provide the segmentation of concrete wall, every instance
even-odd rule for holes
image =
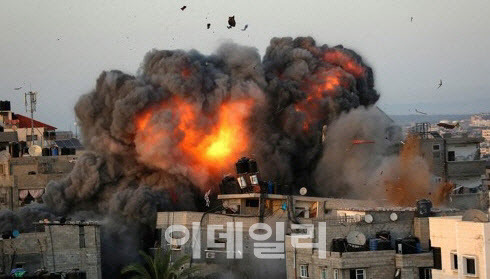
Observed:
[[[44,267],[50,272],[66,272],[76,269],[87,272],[87,278],[93,278],[97,279],[101,278],[100,239],[100,228],[96,225],[83,225],[84,231],[85,247],[81,249],[79,240],[80,234],[80,226],[76,225],[51,225],[43,227],[37,227],[44,232],[26,233],[21,233],[20,236],[14,239],[0,240],[0,250],[2,257],[2,269],[6,271],[10,271],[16,264],[22,263],[25,269],[31,274],[35,271]]]
[[[490,274],[488,245],[490,244],[490,223],[461,221],[461,217],[455,216],[451,217],[440,217],[430,218],[430,228],[431,242],[433,247],[440,247],[441,250],[442,270],[433,270],[433,279],[444,278],[468,278],[463,275],[463,256],[474,256],[476,259],[477,276],[472,278],[487,278]],[[452,269],[451,262],[451,252],[457,253],[458,259],[458,270]]]
[[[7,193],[7,203],[0,205],[0,207],[14,209],[22,205],[22,201],[19,200],[19,191],[31,189],[33,190],[44,189],[51,180],[58,180],[64,178],[67,174],[71,172],[76,161],[77,156],[68,155],[66,156],[27,157],[11,158],[8,163],[8,174],[0,176],[0,194],[4,194]]]

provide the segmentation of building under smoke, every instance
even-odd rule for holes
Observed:
[[[244,156],[252,156],[259,163],[262,180],[290,186],[293,192],[305,186],[311,194],[340,197],[361,196],[374,186],[384,196],[383,185],[372,176],[385,161],[385,150],[397,141],[391,125],[369,107],[373,106],[380,96],[375,89],[373,72],[357,53],[340,45],[332,47],[317,44],[311,37],[273,38],[262,59],[255,48],[226,43],[211,55],[204,55],[195,50],[153,50],[146,54],[137,76],[132,76],[116,70],[104,72],[98,77],[94,90],[80,97],[75,108],[86,152],[79,157],[72,172],[63,179],[49,182],[44,195],[42,209],[28,212],[34,220],[38,212],[48,212],[57,216],[69,216],[75,219],[96,219],[102,221],[102,249],[103,273],[114,274],[124,265],[137,259],[136,250],[153,245],[153,231],[158,211],[203,210],[206,204],[202,197],[209,189],[215,197],[220,182],[225,175],[233,172],[234,162]],[[118,243],[118,256],[111,252]]]

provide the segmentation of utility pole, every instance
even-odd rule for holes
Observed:
[[[29,93],[25,93],[25,102],[26,112],[30,112],[31,116],[31,146],[35,145],[34,144],[34,122],[33,117],[34,113],[36,110],[37,96],[37,92],[31,91],[27,92]],[[28,103],[28,99],[29,101],[29,106]]]

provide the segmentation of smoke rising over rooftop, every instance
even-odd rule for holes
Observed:
[[[136,240],[155,224],[156,212],[166,210],[197,210],[203,207],[200,194],[211,188],[216,189],[223,176],[232,171],[233,164],[240,156],[253,156],[258,161],[263,178],[277,183],[309,187],[316,193],[345,194],[347,188],[342,191],[322,189],[338,181],[315,181],[315,170],[322,168],[318,164],[330,164],[323,160],[322,128],[329,125],[343,112],[373,105],[380,98],[374,87],[373,72],[354,51],[338,46],[317,45],[311,37],[273,38],[262,60],[255,48],[226,43],[210,56],[206,56],[195,50],[153,50],[146,55],[137,76],[132,76],[116,70],[104,72],[100,75],[93,91],[80,97],[75,109],[87,151],[78,160],[70,175],[60,181],[52,181],[47,185],[42,212],[88,219],[95,216],[106,219],[106,246],[131,235]],[[125,258],[120,260],[112,259],[119,264],[129,260]]]

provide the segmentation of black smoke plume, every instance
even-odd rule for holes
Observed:
[[[155,226],[156,212],[172,210],[201,210],[204,204],[201,197],[202,189],[216,186],[227,170],[196,168],[196,163],[180,147],[187,131],[178,124],[186,116],[172,105],[176,99],[185,101],[197,114],[195,127],[203,134],[211,133],[218,120],[218,112],[222,104],[245,99],[253,100],[253,106],[246,112],[247,148],[242,154],[257,158],[263,178],[282,184],[305,186],[315,189],[314,171],[322,153],[322,129],[336,118],[339,114],[361,106],[367,107],[375,103],[379,97],[374,87],[373,72],[354,51],[338,46],[317,45],[311,37],[294,38],[273,38],[262,59],[255,48],[226,43],[211,55],[204,55],[195,50],[152,50],[147,54],[137,75],[133,76],[116,70],[103,72],[99,77],[93,91],[80,97],[75,109],[87,151],[80,156],[72,172],[65,179],[50,182],[43,197],[42,210],[32,210],[32,219],[50,217],[45,214],[70,216],[80,219],[98,219],[104,222],[103,254],[104,270],[107,275],[135,258],[138,248],[149,244],[139,241]],[[135,121],[143,112],[157,108],[147,119],[158,130],[167,133],[155,142],[139,134]],[[16,214],[4,213],[0,219],[18,221]],[[115,243],[128,249],[113,254]]]

